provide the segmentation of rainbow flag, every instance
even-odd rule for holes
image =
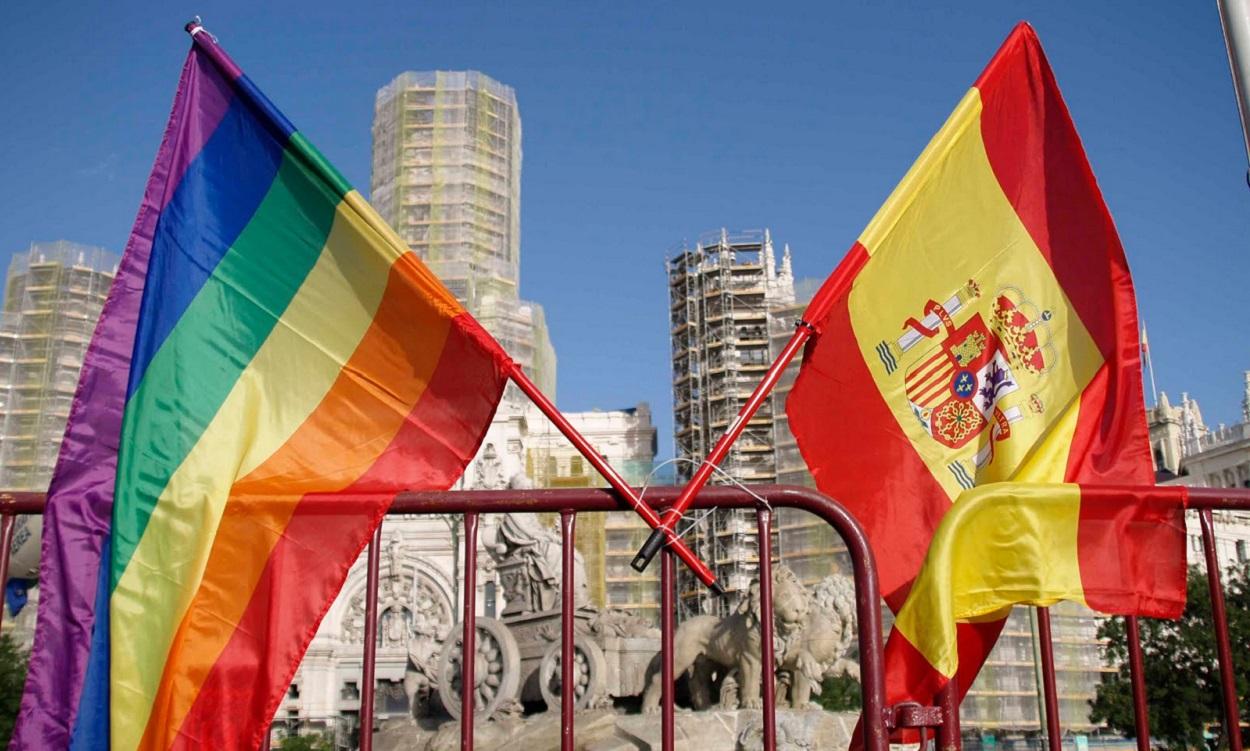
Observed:
[[[939,525],[962,494],[991,483],[1078,483],[1086,485],[1150,486],[1153,476],[1143,402],[1134,294],[1123,249],[1035,32],[1026,23],[1017,26],[814,298],[805,318],[816,330],[786,407],[792,429],[820,490],[844,502],[862,523],[876,553],[883,594],[896,614],[903,606]],[[1003,618],[959,624],[959,687],[966,692],[1002,627]],[[906,691],[915,676],[896,662],[887,663],[888,701],[933,699]]]
[[[509,358],[383,221],[202,29],[194,29],[170,119],[125,256],[89,350],[49,502],[50,532],[45,536],[39,623],[31,669],[14,742],[16,748],[256,748],[322,617],[397,491],[449,488],[473,456],[502,394]],[[344,509],[310,494],[351,493],[360,499]]]

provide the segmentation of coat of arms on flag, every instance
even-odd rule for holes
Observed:
[[[909,317],[903,325],[904,332],[895,342],[878,344],[878,354],[889,375],[898,369],[899,360],[909,360],[903,380],[909,408],[926,432],[942,446],[958,450],[989,431],[987,440],[982,440],[973,461],[979,469],[993,460],[993,443],[1011,438],[1011,425],[1030,413],[1041,414],[1043,401],[1031,390],[1053,364],[1056,355],[1050,337],[1051,310],[1039,310],[1017,287],[1003,287],[989,300],[989,322],[979,309],[987,306],[976,282],[972,280],[943,304],[931,299],[924,304],[924,318]],[[933,341],[937,346],[922,347]]]

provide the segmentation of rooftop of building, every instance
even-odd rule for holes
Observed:
[[[406,71],[401,73],[376,92],[376,103],[388,101],[401,91],[416,89],[468,90],[483,91],[512,105],[516,105],[516,94],[513,88],[480,71],[474,70],[456,71],[435,70],[431,71]]]

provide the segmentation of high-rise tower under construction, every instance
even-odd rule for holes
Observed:
[[[521,123],[514,90],[480,72],[404,72],[376,93],[373,129],[371,202],[405,241],[550,397],[555,397],[555,358],[541,305],[519,299]]]
[[[778,263],[769,231],[720,231],[703,235],[693,248],[684,245],[667,263],[672,357],[675,449],[678,481],[685,483],[735,417],[776,356],[803,307],[797,300],[788,247]],[[797,362],[785,373],[782,389],[755,414],[714,475],[713,482],[771,483],[782,482],[801,484],[810,482],[784,418],[784,395],[792,381]],[[731,593],[745,591],[758,573],[758,529],[752,513],[739,510],[719,510],[689,527],[685,536],[697,553],[711,564],[719,580]],[[776,516],[774,549],[776,559],[790,566],[805,583],[813,584],[831,572],[835,557],[843,548],[830,529],[808,513],[786,509]],[[689,615],[723,609],[731,600],[716,600],[683,570],[679,574],[681,613]]]

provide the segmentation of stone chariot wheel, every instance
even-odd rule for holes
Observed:
[[[574,707],[579,710],[593,707],[605,694],[607,664],[602,650],[592,639],[582,634],[576,634],[574,641]],[[539,669],[539,684],[542,696],[550,710],[560,707],[565,692],[562,683],[561,658],[561,644],[557,641],[550,646],[544,654]]]
[[[475,718],[488,719],[501,709],[508,709],[517,699],[520,676],[520,655],[516,641],[507,626],[494,618],[480,617],[476,619],[475,694]],[[451,633],[455,635],[448,639],[442,648],[438,664],[438,688],[442,703],[452,716],[458,719],[462,713],[461,699],[462,623],[457,623]]]

